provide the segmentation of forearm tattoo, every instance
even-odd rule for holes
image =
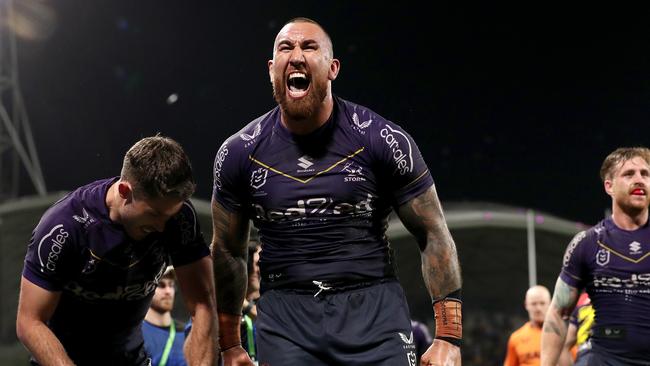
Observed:
[[[563,333],[558,325],[552,320],[546,320],[543,325],[543,331],[547,333],[553,333],[561,337],[563,337]]]
[[[217,311],[232,314],[240,314],[247,284],[246,258],[247,254],[248,221],[228,212],[218,204],[213,202],[212,206],[213,232],[212,248],[213,266],[217,296]]]
[[[433,186],[429,190],[400,207],[399,212],[400,218],[409,231],[416,237],[422,253],[422,270],[425,283],[433,299],[438,299],[461,287],[461,273],[455,244],[447,227],[439,200]]]

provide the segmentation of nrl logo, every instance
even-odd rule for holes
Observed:
[[[266,182],[266,179],[268,174],[268,170],[265,168],[260,168],[256,170],[251,174],[251,187],[258,189],[263,186]]]
[[[596,254],[596,263],[601,266],[604,266],[608,264],[610,259],[610,251],[605,249],[600,249]]]
[[[409,366],[416,366],[416,360],[417,362],[416,353],[412,351],[411,351],[407,353],[407,357],[409,364]]]

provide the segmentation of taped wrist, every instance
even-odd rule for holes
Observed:
[[[435,338],[446,341],[460,347],[462,343],[462,303],[461,290],[459,289],[441,299],[434,301],[433,305],[436,328],[436,334]]]
[[[241,333],[240,329],[241,323],[241,315],[236,315],[224,313],[218,313],[219,327],[219,345],[222,352],[231,348],[241,345]]]

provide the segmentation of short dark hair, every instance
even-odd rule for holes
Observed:
[[[176,279],[175,271],[173,266],[169,265],[171,266],[167,266],[161,278],[162,279],[170,279],[175,281]]]
[[[328,42],[329,50],[331,52],[329,56],[334,58],[334,48],[332,40],[329,34],[321,24],[314,20],[310,18],[306,17],[295,17],[286,22],[281,28],[283,28],[287,25],[293,23],[309,23],[313,24],[317,26],[322,30],[325,35]],[[274,53],[276,46],[274,43]]]
[[[614,171],[618,165],[636,157],[640,157],[646,161],[650,166],[650,149],[643,147],[621,147],[623,148],[618,148],[608,155],[603,162],[600,171],[600,176],[602,181],[604,181],[612,178]]]
[[[159,135],[143,138],[132,146],[125,155],[120,178],[131,183],[136,195],[144,195],[146,199],[174,197],[186,200],[194,193],[195,187],[190,161],[180,144],[172,139]]]

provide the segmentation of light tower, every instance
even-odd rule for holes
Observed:
[[[18,69],[15,34],[11,26],[15,19],[13,0],[0,0],[0,202],[16,197],[20,194],[21,178],[21,166],[25,170],[37,194],[46,195],[46,188],[31,130],[27,113],[19,86]]]

